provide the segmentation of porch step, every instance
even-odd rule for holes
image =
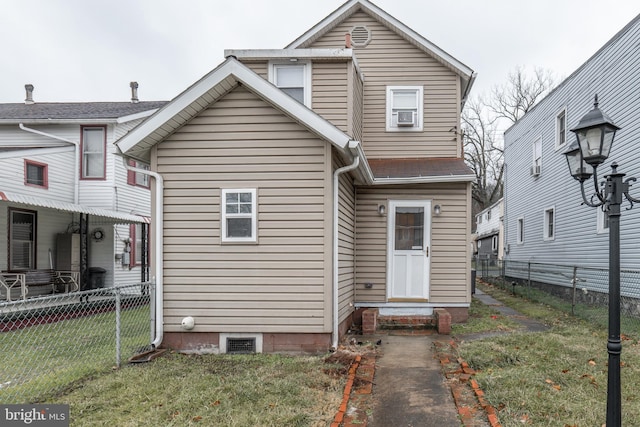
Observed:
[[[362,329],[364,334],[371,334],[378,330],[396,330],[400,329],[409,330],[413,330],[436,329],[439,334],[449,334],[451,331],[451,314],[442,308],[436,308],[432,315],[380,315],[378,309],[371,308],[365,310],[362,314]]]
[[[436,320],[434,315],[395,315],[391,316],[378,316],[377,323],[378,328],[384,330],[393,330],[404,329],[413,330],[434,329],[436,326]]]

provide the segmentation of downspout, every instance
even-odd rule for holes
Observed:
[[[339,335],[338,331],[339,323],[339,299],[338,295],[339,287],[339,268],[338,264],[339,256],[338,252],[339,248],[339,236],[338,232],[339,228],[338,220],[339,214],[339,202],[338,198],[339,192],[339,175],[354,170],[359,166],[360,158],[356,151],[355,156],[351,165],[344,166],[334,171],[333,178],[333,268],[333,285],[332,308],[333,313],[332,342],[333,350],[338,348]],[[359,143],[356,141],[350,141],[347,148],[356,150]]]
[[[75,146],[74,157],[74,203],[78,205],[79,201],[79,142],[70,140],[68,139],[27,127],[20,123],[19,126],[21,130],[50,138],[73,144]]]
[[[163,270],[162,266],[163,254],[163,207],[162,203],[163,199],[164,185],[162,176],[156,172],[139,168],[129,165],[127,159],[123,156],[123,163],[126,170],[150,176],[155,179],[155,214],[153,219],[154,225],[154,241],[156,246],[154,266],[155,268],[155,336],[151,344],[154,349],[159,347],[163,340]]]

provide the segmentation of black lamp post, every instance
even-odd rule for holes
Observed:
[[[570,130],[577,135],[577,142],[572,144],[565,153],[572,177],[580,182],[581,191],[584,204],[593,207],[601,207],[609,216],[609,315],[607,348],[608,356],[607,412],[606,421],[607,427],[621,426],[621,400],[620,357],[622,348],[620,336],[620,206],[623,201],[623,195],[631,204],[630,210],[634,203],[640,202],[629,195],[629,189],[636,178],[629,178],[623,181],[624,173],[618,173],[616,162],[611,165],[611,174],[605,175],[606,181],[599,186],[596,168],[608,158],[616,131],[620,129],[598,107],[598,100],[596,95],[593,109],[582,118],[577,127]],[[593,176],[594,193],[588,200],[585,194],[584,183]]]

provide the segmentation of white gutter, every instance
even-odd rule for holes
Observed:
[[[74,203],[77,204],[79,203],[79,142],[70,140],[65,138],[61,137],[24,126],[23,123],[18,123],[21,130],[58,140],[72,144],[75,146],[74,155]]]
[[[134,167],[128,164],[128,159],[123,156],[123,163],[126,170],[150,176],[155,179],[155,202],[154,215],[152,222],[154,228],[155,258],[154,264],[155,270],[155,335],[151,345],[154,349],[159,347],[163,340],[163,335],[164,331],[163,326],[163,269],[162,265],[163,255],[163,201],[164,185],[162,176],[156,172],[144,169]]]
[[[333,294],[332,299],[333,307],[332,347],[337,350],[338,347],[339,333],[338,329],[339,325],[339,305],[338,297],[339,285],[338,264],[339,236],[338,232],[339,228],[338,220],[339,212],[339,202],[338,198],[339,190],[339,176],[343,173],[348,172],[357,168],[360,162],[360,158],[357,149],[361,144],[357,141],[349,141],[348,147],[352,154],[355,152],[353,163],[338,169],[334,171],[333,178]]]

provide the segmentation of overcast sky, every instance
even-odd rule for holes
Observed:
[[[140,100],[170,100],[224,60],[223,49],[282,48],[343,4],[343,0],[14,0],[0,0],[0,102],[23,102],[25,97],[24,85],[29,82],[35,86],[34,98],[36,102],[87,101],[128,101],[130,97],[129,81],[138,81]],[[540,67],[553,71],[558,77],[566,77],[584,62],[640,12],[639,0],[376,0],[375,4],[474,70],[478,76],[471,95],[478,95],[505,81],[509,73],[519,66],[529,69]]]

